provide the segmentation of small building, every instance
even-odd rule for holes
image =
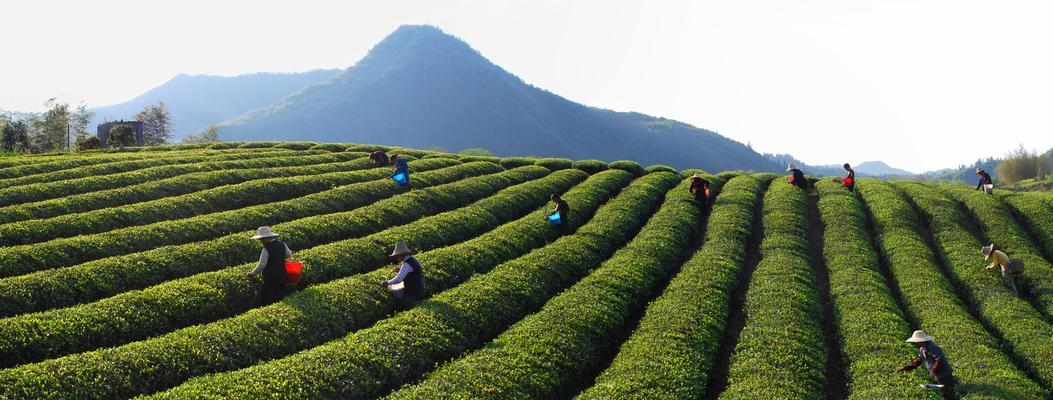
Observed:
[[[100,142],[100,148],[107,148],[107,140],[111,129],[116,126],[125,125],[131,126],[134,132],[136,146],[144,146],[143,123],[139,121],[122,121],[108,122],[104,123],[97,126],[97,136]]]

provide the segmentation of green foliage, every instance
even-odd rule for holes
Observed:
[[[661,199],[663,181],[656,177],[632,184],[596,212],[595,216],[573,234],[562,237],[550,244],[511,261],[483,262],[485,274],[472,276],[479,263],[457,254],[421,256],[429,290],[452,287],[406,311],[338,340],[293,356],[232,373],[194,380],[160,397],[203,396],[251,397],[266,396],[259,385],[243,385],[242,382],[287,382],[281,392],[269,396],[317,398],[339,397],[372,398],[422,374],[440,361],[481,342],[543,304],[547,299],[583,276],[627,241]],[[508,238],[500,242],[476,242],[458,252],[481,253],[487,258],[507,252],[505,246],[519,247],[518,241],[544,245],[545,241],[538,241],[538,232],[552,232],[541,219],[543,210],[528,217],[526,235],[503,232]],[[603,197],[611,196],[628,178],[627,174],[617,172],[595,175],[590,181],[603,177],[622,183],[606,190],[594,188],[567,198],[586,213],[603,203]],[[288,370],[309,370],[313,373],[287,378],[273,373]],[[451,274],[467,282],[455,287],[444,283]],[[571,214],[572,223],[577,224],[585,220]],[[676,183],[665,176],[666,188]],[[396,340],[400,346],[387,346],[390,340]],[[594,251],[572,251],[586,247]],[[460,266],[469,263],[468,270]]]
[[[219,129],[217,125],[213,124],[208,126],[205,130],[195,134],[184,137],[181,141],[184,144],[200,144],[202,145],[212,143],[220,142]]]
[[[636,176],[642,176],[645,172],[643,168],[639,163],[632,161],[624,160],[616,161],[608,164],[610,169],[618,169],[630,172]]]
[[[355,153],[290,156],[285,155],[269,156],[264,152],[260,157],[234,161],[219,161],[208,164],[214,171],[196,172],[134,184],[137,179],[128,179],[128,184],[114,189],[104,189],[47,200],[4,207],[0,207],[0,225],[26,220],[59,217],[65,214],[77,214],[99,209],[174,197],[196,192],[202,194],[207,190],[226,185],[232,185],[252,180],[329,173],[357,169],[362,161],[353,161],[360,156]],[[111,211],[123,212],[125,207]]]
[[[899,399],[940,398],[935,392],[920,392],[915,390],[917,383],[909,374],[890,374],[889,367],[899,365],[917,354],[914,348],[903,341],[912,331],[880,272],[879,259],[872,245],[867,225],[868,218],[858,198],[837,184],[824,179],[815,185],[820,195],[818,206],[824,228],[823,252],[830,281],[830,291],[837,330],[848,369],[850,399]]]
[[[561,158],[544,158],[537,160],[536,165],[542,166],[554,171],[564,169],[572,168],[573,164],[572,160]]]
[[[315,179],[311,179],[307,184],[297,178],[314,175],[327,181],[316,186],[323,191],[333,180],[325,178],[345,174],[349,171],[365,169],[373,167],[367,158],[361,157],[354,161],[310,168],[305,171],[315,173],[296,176],[289,175],[289,169],[278,169],[274,178],[267,178],[266,170],[255,169],[245,170],[228,169],[224,167],[255,167],[267,165],[297,165],[297,158],[285,156],[276,160],[261,158],[239,161],[216,162],[209,166],[218,171],[213,175],[225,178],[243,176],[249,171],[248,182],[223,186],[182,195],[154,195],[163,198],[116,208],[108,208],[94,204],[96,210],[74,214],[65,213],[57,217],[4,224],[0,224],[0,244],[5,246],[29,244],[65,237],[94,234],[136,225],[144,225],[160,221],[184,218],[294,198],[306,194]],[[122,198],[109,193],[100,196],[97,191],[39,203],[65,204],[83,197],[113,201]],[[354,153],[343,153],[338,157],[332,157],[325,161],[345,161],[353,159]],[[0,212],[10,208],[25,212],[34,208],[24,206],[0,208]],[[186,189],[203,189],[199,182]],[[140,188],[131,189],[132,194],[141,196]],[[118,193],[130,191],[125,187],[117,189]],[[146,184],[154,184],[159,181],[151,180]],[[298,184],[291,188],[286,184]],[[243,196],[250,192],[253,196]],[[304,171],[300,168],[292,171]]]
[[[645,173],[664,172],[668,172],[676,174],[678,173],[676,169],[665,165],[653,165],[644,169]]]
[[[455,182],[392,197],[353,211],[308,218],[274,226],[290,247],[304,250],[296,252],[296,257],[305,263],[304,284],[318,284],[381,267],[387,262],[385,246],[407,236],[412,238],[414,249],[420,251],[454,243],[484,232],[496,223],[506,222],[545,203],[548,191],[567,188],[585,178],[581,173],[563,173],[544,178],[548,171],[539,167],[524,168]],[[254,263],[170,281],[141,291],[129,292],[97,302],[69,309],[24,315],[0,321],[0,333],[20,338],[16,344],[0,339],[0,352],[5,360],[25,362],[129,342],[167,332],[188,325],[212,321],[240,311],[252,304],[259,284],[242,276]],[[230,236],[225,242],[238,242],[228,246],[251,258],[259,247],[249,239],[251,231]],[[321,315],[305,323],[300,329],[325,331],[319,325],[332,323],[329,315]],[[361,254],[353,264],[343,263],[333,255]],[[114,276],[121,284],[134,287],[144,286],[144,282],[128,282],[129,275]],[[171,314],[186,316],[177,320],[170,319]],[[106,323],[114,319],[122,320],[121,324]],[[182,258],[194,258],[193,254],[184,254]],[[91,291],[86,287],[80,287],[79,292]]]
[[[1053,197],[1035,193],[1023,193],[1001,192],[998,196],[1018,220],[1022,222],[1024,226],[1047,256],[1053,256]]]
[[[984,194],[959,185],[942,184],[938,186],[943,192],[962,204],[970,214],[965,218],[970,218],[978,224],[980,232],[976,232],[988,243],[994,243],[998,249],[1002,250],[1015,259],[1023,260],[1027,268],[1026,273],[1019,277],[1017,285],[1029,289],[1031,299],[1038,305],[1041,312],[1047,316],[1053,314],[1053,265],[1043,257],[1041,248],[1036,247],[1029,237],[1028,232],[1019,225],[1010,211],[994,196]]]
[[[514,168],[529,165],[533,165],[537,162],[537,158],[527,157],[508,157],[506,158],[502,158],[500,162],[503,167],[508,168]]]
[[[131,125],[121,124],[123,125],[117,125],[111,128],[108,135],[106,146],[116,148],[123,146],[136,146],[136,141],[135,132]]]
[[[480,148],[470,148],[461,151],[457,154],[464,156],[480,156],[491,157],[493,156],[492,152],[486,149]]]
[[[745,261],[755,208],[760,204],[758,196],[772,176],[740,176],[724,184],[708,219],[704,244],[681,268],[658,298],[651,302],[639,324],[621,348],[609,368],[597,377],[595,385],[581,394],[582,399],[609,399],[700,398],[704,393],[730,310],[728,299],[737,283],[738,273]]]
[[[744,310],[746,320],[731,359],[727,388],[721,395],[721,399],[750,399],[762,392],[771,398],[792,399],[822,399],[825,379],[824,368],[827,355],[820,319],[822,310],[809,257],[807,209],[807,194],[793,186],[774,181],[764,196],[763,209],[764,237],[760,244],[761,258],[752,276],[746,295]]]
[[[31,146],[27,124],[23,121],[14,121],[0,126],[0,150],[12,152],[28,152]]]
[[[604,171],[608,169],[608,164],[600,160],[579,160],[573,162],[572,167],[586,172],[590,174],[593,174]]]
[[[114,230],[102,233],[55,240],[34,244],[0,249],[0,276],[13,276],[46,269],[79,264],[97,259],[212,238],[227,232],[235,232],[321,213],[330,213],[368,204],[383,197],[405,190],[387,178],[389,171],[381,169],[284,179],[282,183],[287,192],[297,193],[301,196],[287,200],[178,220],[172,220]],[[461,165],[453,160],[418,160],[410,164],[411,171],[426,171],[447,166],[461,174],[452,174],[441,170],[435,173],[417,172],[413,185],[417,187],[425,186],[438,180],[455,179],[492,172],[499,167],[489,163],[473,163]],[[253,192],[243,192],[235,196],[253,196]]]
[[[497,157],[487,156],[460,156],[459,159],[463,162],[467,162],[482,161],[489,162],[497,164],[500,164],[501,159]]]
[[[75,168],[8,179],[0,180],[0,206],[6,206],[22,204],[76,194],[113,188],[186,173],[213,170],[218,167],[223,168],[223,164],[215,165],[208,162],[217,162],[251,159],[261,155],[257,153],[232,153],[220,155],[179,155],[173,154],[166,157],[155,157],[90,165]]]
[[[405,388],[390,397],[399,399],[478,398],[495,392],[506,398],[556,398],[565,388],[583,385],[603,365],[605,357],[618,343],[612,339],[629,321],[632,314],[646,304],[645,300],[678,266],[697,233],[700,212],[685,183],[672,188],[663,204],[634,239],[575,285],[548,301],[540,311],[515,324],[482,349],[443,366],[433,373],[421,384]]]
[[[917,213],[906,197],[889,184],[878,180],[866,179],[859,182],[857,190],[865,201],[873,222],[879,246],[895,284],[901,294],[903,303],[920,329],[934,336],[955,368],[955,375],[962,381],[957,394],[964,398],[1042,398],[1042,392],[1004,353],[998,341],[986,332],[983,325],[972,317],[956,295],[954,284],[946,279],[940,266],[946,254],[934,253],[923,236]],[[943,221],[945,216],[953,218],[949,223],[960,224],[963,217],[952,203],[933,204],[913,191],[915,183],[903,183],[896,186],[907,192],[923,212],[930,224],[939,248],[944,250],[948,244],[969,247],[967,265],[955,266],[953,260],[946,265],[957,272],[962,268],[983,272],[978,243],[975,248],[967,243],[969,237],[965,230],[953,229]],[[913,373],[916,380],[924,382],[928,377],[923,368]],[[987,279],[1000,286],[1001,280],[988,274]],[[936,217],[931,213],[938,210],[943,216]],[[946,235],[956,230],[958,234]],[[999,290],[1004,294],[1005,288]]]
[[[78,139],[76,142],[76,147],[78,151],[90,150],[99,148],[101,144],[99,138],[96,136],[90,136]]]
[[[272,147],[278,148],[282,148],[292,150],[307,150],[317,145],[317,143],[311,142],[282,142]]]
[[[996,170],[999,180],[1003,183],[1008,184],[1012,184],[1022,180],[1035,178],[1042,179],[1053,169],[1053,162],[1048,153],[1041,155],[1033,151],[1029,151],[1021,145],[1015,150],[1010,152],[998,165]]]
[[[382,318],[395,308],[395,303],[388,293],[376,284],[382,277],[391,276],[386,268],[313,287],[288,297],[280,303],[212,324],[189,328],[167,335],[114,349],[85,353],[16,368],[20,374],[0,375],[2,395],[19,391],[28,394],[82,393],[96,398],[127,397],[135,393],[156,391],[206,371],[226,370],[251,365],[262,359],[273,358],[315,345],[364,327]],[[429,290],[441,290],[467,280],[477,271],[486,271],[494,265],[526,253],[552,239],[555,233],[544,224],[539,211],[504,225],[492,232],[458,245],[423,253],[417,256],[426,267],[425,273]],[[597,207],[618,191],[627,180],[625,176],[610,175],[590,180],[575,190],[573,201],[581,210],[579,222],[588,218],[588,209]],[[371,244],[352,253],[383,262],[392,242]],[[120,385],[112,385],[107,382],[89,383],[87,378],[103,371],[133,378]],[[78,369],[60,377],[38,367],[63,364]],[[259,331],[280,328],[285,333],[276,341],[259,341]],[[343,251],[333,251],[327,264],[337,266],[348,255]],[[491,224],[495,221],[476,210],[468,214],[481,217]],[[42,388],[30,382],[45,378],[49,387]],[[503,209],[504,200],[485,208],[492,210]],[[321,370],[312,365],[310,376],[320,376]],[[401,238],[414,231],[405,231],[388,239]],[[33,386],[8,386],[16,380]],[[213,362],[218,357],[230,360],[220,364]],[[129,363],[130,360],[151,360],[144,363]],[[158,362],[168,367],[157,370]],[[478,255],[468,259],[464,258],[464,254]],[[292,375],[283,375],[283,379],[294,379]],[[64,379],[76,379],[82,382],[69,382]],[[84,362],[87,358],[100,362]],[[318,368],[330,363],[322,361]]]
[[[334,152],[342,152],[347,150],[347,146],[343,144],[333,143],[320,143],[311,147],[309,150],[316,150]]]
[[[136,115],[135,119],[143,123],[143,138],[145,146],[151,146],[162,145],[168,142],[172,132],[172,117],[165,103],[162,101],[155,105],[153,104],[147,106],[140,112]]]

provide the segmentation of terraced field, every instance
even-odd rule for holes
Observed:
[[[823,178],[812,194],[800,191],[775,174],[685,171],[624,161],[475,157],[366,145],[298,143],[224,143],[64,155],[0,158],[0,399],[248,398],[271,399],[381,398],[430,399],[937,399],[1051,399],[1053,373],[1053,198],[1041,194],[1000,192],[991,197],[964,187],[861,179],[854,194]],[[271,225],[304,264],[303,278],[279,303],[260,304],[260,280],[246,277],[261,251],[250,235],[260,225]],[[926,371],[894,373],[916,353],[904,340],[915,329],[926,329],[945,350],[960,381],[954,393],[921,389]],[[397,240],[407,240],[424,266],[425,299],[403,308],[377,283],[392,276],[389,251]],[[997,273],[985,270],[979,247],[990,242],[1028,265],[1015,298]],[[410,157],[411,189],[401,187],[367,159],[378,148]],[[550,193],[561,193],[572,209],[563,234],[545,222]],[[693,201],[687,177],[696,172],[712,182],[713,199],[706,206]]]

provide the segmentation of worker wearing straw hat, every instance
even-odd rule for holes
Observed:
[[[412,302],[420,298],[423,294],[424,286],[422,266],[413,256],[405,241],[400,240],[396,243],[395,247],[390,256],[395,258],[400,264],[396,277],[389,280],[382,281],[380,285],[388,289],[394,298],[406,304]]]
[[[701,177],[696,173],[691,176],[689,191],[694,194],[694,198],[704,206],[705,206],[708,200],[708,193],[710,182]]]
[[[789,183],[798,187],[804,190],[809,190],[809,181],[805,177],[803,171],[797,168],[793,163],[789,163],[787,167],[786,171],[791,173]]]
[[[570,208],[568,203],[562,199],[560,195],[556,193],[551,193],[550,198],[554,205],[554,207],[548,216],[550,216],[558,214],[559,223],[554,227],[562,234],[570,233],[569,222],[569,216]]]
[[[261,303],[267,304],[277,301],[282,297],[286,281],[285,261],[292,258],[291,250],[281,241],[276,239],[278,234],[271,231],[268,226],[258,227],[257,233],[251,238],[259,241],[263,246],[258,264],[255,269],[247,273],[250,278],[262,273],[263,279],[263,289],[261,295]]]
[[[955,380],[952,367],[941,348],[933,342],[934,338],[926,333],[922,330],[917,330],[905,341],[915,346],[918,350],[918,356],[909,364],[898,368],[896,372],[908,371],[912,370],[923,364],[937,385],[948,392],[952,391]]]
[[[984,192],[988,194],[992,194],[994,185],[991,176],[986,171],[979,167],[976,167],[976,174],[979,175],[979,178],[976,190],[980,190],[982,188]]]
[[[1015,275],[1024,272],[1024,266],[1023,260],[1016,259],[1012,259],[1004,252],[994,249],[994,244],[990,244],[981,248],[982,253],[985,261],[993,258],[990,264],[985,267],[987,270],[991,270],[996,266],[1000,266],[1000,271],[1004,281],[1011,290],[1015,296],[1019,296],[1015,283]]]
[[[370,158],[371,162],[375,165],[381,166],[388,165],[389,159],[386,153],[382,150],[378,150],[370,153]]]

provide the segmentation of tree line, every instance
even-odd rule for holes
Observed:
[[[95,114],[82,104],[74,108],[53,98],[45,102],[46,110],[40,113],[0,113],[0,151],[28,153],[42,153],[60,151],[86,150],[100,147],[100,139],[88,129]],[[143,145],[150,146],[168,144],[171,138],[173,129],[173,121],[171,113],[164,102],[147,106],[134,116],[134,120],[143,122]],[[136,145],[134,129],[128,125],[117,125],[110,129],[107,144],[111,147]],[[183,138],[183,143],[219,142],[218,128],[214,125],[200,133]]]

